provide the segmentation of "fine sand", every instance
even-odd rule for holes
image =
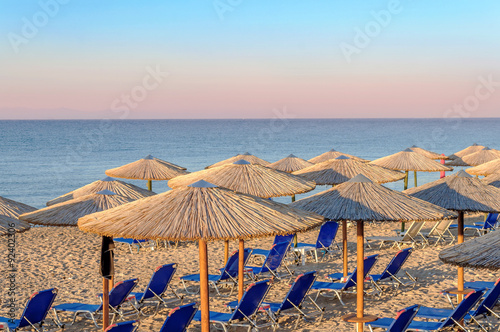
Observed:
[[[102,281],[99,270],[100,248],[100,237],[82,232],[75,227],[36,227],[27,232],[17,235],[16,256],[16,279],[17,319],[21,314],[25,302],[33,292],[54,287],[59,289],[55,304],[73,302],[100,303],[96,295],[102,291]],[[457,272],[456,268],[442,263],[438,258],[438,252],[446,246],[417,248],[404,268],[419,280],[414,289],[389,290],[380,297],[365,296],[365,313],[379,316],[394,317],[397,310],[413,304],[419,304],[441,308],[450,308],[446,298],[439,294],[441,290],[455,285]],[[143,291],[155,267],[159,265],[175,262],[179,267],[173,282],[174,289],[180,289],[179,276],[199,272],[197,243],[180,243],[177,249],[142,249],[131,254],[125,245],[118,244],[115,253],[115,282],[136,277],[140,279],[136,291]],[[346,306],[342,306],[336,298],[319,297],[318,304],[326,309],[322,322],[314,320],[299,323],[298,331],[353,331],[354,325],[341,321],[340,316],[356,311],[356,298],[354,294],[349,294],[344,297]],[[316,264],[310,258],[304,266],[289,265],[296,275],[304,271],[317,270],[319,276],[318,280],[324,280],[326,273],[341,272],[341,261],[339,254],[335,258]],[[167,309],[163,308],[155,317],[141,317],[140,331],[159,331],[167,314],[177,304],[173,304]],[[6,300],[9,286],[7,282],[7,239],[0,239],[1,247],[4,257],[1,268],[4,275],[2,289],[0,316],[6,316],[8,312]],[[223,266],[223,242],[209,243],[209,273],[216,273],[217,269]],[[394,229],[400,228],[400,223],[365,223],[365,236],[382,235],[394,235]],[[377,249],[366,249],[366,255],[380,253],[380,258],[371,273],[380,273],[398,249]],[[486,271],[465,269],[465,277],[466,281],[477,280],[495,281],[499,274]],[[280,302],[288,290],[289,280],[274,283],[267,300]],[[211,310],[226,311],[224,304],[237,296],[221,297],[216,295],[215,291],[211,291]],[[349,266],[351,271],[355,264],[355,226],[348,228],[349,244]],[[91,321],[78,319],[75,325],[66,327],[66,331],[97,331]],[[247,241],[246,245],[251,248],[270,248],[273,238]],[[299,242],[315,243],[318,230],[299,235]],[[292,331],[294,326],[294,318],[280,319],[280,331]],[[482,214],[466,217],[466,224],[483,219]],[[199,301],[198,296],[185,296],[184,303]],[[193,322],[188,331],[200,331],[199,325]],[[237,243],[233,241],[231,245],[231,251],[236,250]],[[341,234],[340,229],[336,239],[340,241]],[[425,228],[430,228],[433,223],[427,223]]]

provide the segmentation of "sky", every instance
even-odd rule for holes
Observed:
[[[371,0],[367,1],[337,0],[220,0],[147,1],[42,0],[0,0],[0,119],[145,118],[272,118],[278,115],[293,118],[384,118],[500,117],[500,69],[498,59],[500,52],[500,1]]]

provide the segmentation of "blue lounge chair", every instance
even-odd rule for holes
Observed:
[[[112,240],[116,243],[120,243],[127,244],[131,253],[133,253],[133,247],[136,247],[137,251],[141,250],[139,249],[147,247],[145,245],[151,241],[149,240],[142,240],[127,238],[115,238]]]
[[[134,307],[143,314],[144,314],[145,305],[152,304],[156,305],[154,312],[155,315],[158,311],[161,304],[166,305],[169,303],[163,298],[169,287],[171,281],[177,269],[177,263],[171,263],[156,268],[144,292],[131,293],[135,298],[135,303]],[[183,296],[178,295],[172,287],[170,289],[176,298],[182,302]]]
[[[294,237],[294,234],[291,234],[287,235],[279,235],[275,236],[273,243],[273,245],[280,243],[285,242],[291,243]],[[256,248],[257,249],[253,249],[252,255],[257,256],[266,256],[268,255],[270,250],[266,249],[262,249]]]
[[[481,288],[489,289],[493,288],[495,284],[495,282],[483,281],[473,281],[469,282],[465,282],[464,284],[464,288],[471,289],[483,289]]]
[[[316,279],[316,271],[312,271],[310,272],[304,273],[298,276],[288,292],[282,302],[278,303],[274,302],[264,302],[261,306],[261,310],[266,310],[277,328],[279,328],[278,319],[283,315],[296,316],[295,328],[296,330],[301,319],[305,319],[311,315],[307,314],[303,311],[303,303],[307,296],[309,299],[313,305],[315,310],[320,313],[320,321],[324,314],[324,308],[321,308],[312,298],[307,295]],[[227,304],[228,307],[234,307],[237,305],[237,301],[232,302]]]
[[[483,225],[486,223],[489,223],[494,224],[493,228],[496,228],[498,224],[500,213],[488,213],[488,214],[484,222],[475,222],[474,225],[482,226]]]
[[[292,242],[284,242],[273,245],[270,251],[266,257],[261,267],[249,266],[245,266],[245,272],[254,280],[264,275],[269,274],[279,279],[281,279],[278,269],[283,266],[289,275],[292,276],[293,272],[289,270],[286,265],[282,264]]]
[[[480,300],[484,293],[484,290],[471,291],[458,306],[449,313],[449,315],[439,322],[417,321],[413,320],[408,326],[407,330],[418,331],[440,331],[444,329],[449,329],[455,326],[455,325],[466,331],[468,330],[460,323],[476,303]],[[371,329],[374,327],[387,329],[395,320],[391,318],[380,318],[374,322],[368,323]]]
[[[341,250],[336,243],[335,239],[339,226],[338,222],[330,221],[326,221],[321,227],[318,236],[317,240],[315,244],[303,243],[297,243],[297,246],[294,248],[311,248],[303,253],[312,252],[314,255],[316,263],[318,260],[318,252],[323,252],[322,261],[327,254],[332,254],[335,249]]]
[[[219,288],[219,285],[224,284],[229,284],[231,287],[230,296],[232,294],[238,281],[238,266],[239,254],[236,250],[230,257],[219,275],[215,275],[211,274],[208,275],[209,284],[213,286],[216,290],[219,295],[221,295]],[[193,274],[180,277],[184,288],[188,294],[197,294],[199,291],[199,285],[194,293],[188,290],[188,286],[185,282],[195,282],[199,284],[200,280],[200,274]],[[248,248],[244,248],[244,264],[248,260],[251,254],[252,249]]]
[[[106,328],[105,332],[135,332],[138,330],[139,322],[138,320],[134,320],[130,321],[127,321],[118,323],[111,325]]]
[[[495,284],[495,286],[488,291],[475,310],[471,310],[465,317],[465,323],[468,325],[475,323],[484,331],[488,331],[478,320],[482,318],[486,318],[488,326],[492,328],[492,324],[488,321],[488,317],[492,315],[499,319],[500,317],[493,309],[500,297],[500,278]],[[440,320],[449,316],[453,309],[439,309],[428,307],[421,307],[418,313],[417,317]]]
[[[43,324],[49,310],[50,309],[58,291],[56,288],[36,292],[31,295],[20,318],[21,319],[13,319],[9,317],[0,317],[0,325],[9,331],[16,331],[21,328],[26,327],[30,327],[38,331],[43,330]]]
[[[267,324],[263,324],[259,326],[255,318],[255,316],[261,306],[261,304],[269,291],[271,285],[269,280],[265,280],[249,285],[235,309],[232,313],[227,313],[210,311],[210,322],[214,324],[220,324],[225,332],[230,326],[241,327],[247,327],[250,331],[251,327],[257,329],[269,326],[274,326],[273,321]],[[199,310],[194,317],[194,321],[201,321],[201,313]]]
[[[413,305],[402,310],[397,313],[396,317],[388,327],[387,326],[386,332],[405,332],[410,324],[417,313],[419,306],[417,305]],[[369,322],[370,331],[373,331],[371,326]]]
[[[191,303],[172,309],[159,332],[184,332],[190,324],[194,316],[197,311],[196,303]]]
[[[342,295],[348,291],[351,288],[356,286],[357,274],[357,269],[355,269],[353,273],[347,276],[347,280],[343,283],[339,282],[323,282],[315,281],[311,289],[318,291],[316,295],[315,300],[321,295],[326,296],[324,292],[328,292],[333,291],[335,295],[340,301],[343,306],[346,304],[342,301]],[[365,279],[368,273],[376,262],[378,255],[374,255],[364,258],[364,274],[363,279]]]
[[[389,282],[396,288],[398,288],[401,286],[406,286],[411,285],[414,287],[416,284],[417,279],[406,271],[404,271],[406,275],[411,281],[405,283],[401,278],[397,276],[405,262],[407,261],[412,252],[412,247],[398,251],[381,274],[369,274],[369,277],[372,284],[379,292],[383,291],[380,286],[382,283]]]
[[[87,317],[90,317],[94,323],[96,327],[99,327],[96,320],[96,316],[102,313],[102,304],[68,303],[60,304],[53,307],[54,313],[57,321],[60,325],[64,325],[59,317],[59,313],[63,312],[68,313],[73,313],[73,318],[70,325],[74,324],[78,315],[82,314]],[[118,282],[109,293],[109,304],[110,312],[113,316],[112,323],[117,315],[123,318],[124,314],[120,307],[121,307],[128,298],[133,289],[137,285],[138,279],[129,279],[129,280]]]
[[[481,236],[495,229],[497,225],[498,219],[498,213],[490,213],[487,217],[484,222],[480,222],[476,223],[473,225],[464,225],[464,232],[468,230],[472,230],[473,231],[479,236]]]

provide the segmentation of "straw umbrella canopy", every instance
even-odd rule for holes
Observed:
[[[462,157],[469,154],[482,150],[485,146],[479,145],[476,143],[474,143],[474,144],[449,156],[447,156],[451,159],[461,158]]]
[[[347,321],[358,323],[358,331],[362,331],[363,323],[376,319],[376,317],[364,316],[363,289],[364,280],[363,279],[364,239],[363,221],[431,221],[454,217],[455,213],[421,200],[413,198],[405,194],[387,188],[373,182],[365,176],[360,174],[346,182],[328,190],[297,201],[289,206],[318,213],[328,219],[338,221],[356,221],[357,227],[357,314],[348,314],[342,318]],[[344,274],[347,263],[346,242],[344,242]]]
[[[368,164],[345,156],[339,156],[337,158],[325,161],[292,173],[292,174],[301,176],[308,180],[315,181],[317,185],[336,185],[347,181],[359,174],[362,174],[371,180],[377,183],[384,183],[396,181],[405,178],[405,174],[398,171],[392,170],[375,165]]]
[[[105,174],[112,177],[140,180],[148,180],[148,189],[152,191],[152,180],[158,181],[163,180],[169,180],[175,177],[189,173],[183,168],[174,164],[162,160],[149,155],[144,158],[117,168],[110,169],[105,171]]]
[[[485,235],[445,249],[440,252],[439,257],[444,263],[450,264],[464,268],[475,268],[496,271],[500,269],[500,232],[491,232]]]
[[[28,205],[0,196],[0,215],[6,216],[8,217],[15,218],[15,219],[20,215],[24,213],[31,212],[37,210],[37,209]]]
[[[328,151],[315,157],[308,160],[310,162],[315,164],[318,163],[326,161],[332,159],[334,159],[340,156],[346,156],[353,159],[364,162],[368,162],[368,160],[357,157],[353,155],[348,154],[337,151],[334,149],[332,149]]]
[[[21,233],[26,231],[30,229],[31,226],[27,223],[23,221],[9,217],[4,215],[0,215],[0,236],[9,235],[7,234],[12,234],[11,228],[12,229],[17,233]]]
[[[500,189],[491,186],[461,170],[460,172],[421,186],[407,190],[404,193],[450,210],[458,211],[458,244],[463,243],[464,235],[464,212],[496,212],[500,211]],[[458,291],[462,293],[464,280],[463,268],[459,268],[458,275]]]
[[[452,159],[446,162],[445,165],[446,166],[463,167],[470,167],[471,165],[467,164],[469,163],[464,162],[462,158],[458,157],[454,158],[456,159]]]
[[[134,199],[118,195],[115,193],[108,190],[104,190],[97,193],[83,196],[64,202],[52,205],[42,209],[20,215],[18,219],[35,224],[54,226],[77,226],[77,222],[79,218],[89,214],[105,210],[127,203],[134,201]]]
[[[490,161],[480,165],[467,169],[466,172],[472,175],[480,176],[488,176],[496,173],[500,174],[500,159],[496,159],[491,161]]]
[[[227,164],[231,164],[239,160],[244,160],[249,162],[253,164],[264,166],[268,166],[270,163],[249,153],[250,152],[246,152],[242,154],[238,154],[232,157],[227,159],[205,167],[205,169],[211,169],[209,168],[219,167]]]
[[[495,187],[500,188],[500,173],[496,173],[498,174],[493,174],[486,177],[487,178],[482,179],[483,182],[487,184]]]
[[[452,171],[453,169],[428,158],[408,148],[400,152],[369,162],[372,164],[384,167],[388,169],[406,171],[406,176],[404,189],[407,189],[408,181],[408,171],[414,171],[415,187],[417,186],[417,171],[429,172],[446,171]]]
[[[300,170],[307,167],[314,165],[314,164],[308,161],[298,157],[292,154],[290,154],[290,155],[280,160],[270,164],[266,166],[280,171],[289,173]]]
[[[185,175],[177,177],[169,181],[168,185],[173,189],[187,186],[192,183],[202,179],[218,186],[230,189],[238,192],[252,195],[263,198],[268,198],[293,195],[308,192],[314,189],[316,184],[299,176],[279,171],[243,160],[239,160],[234,163],[195,172]]]
[[[66,201],[90,194],[94,194],[103,190],[109,190],[121,196],[128,197],[134,200],[155,195],[156,193],[110,177],[105,177],[104,179],[96,181],[51,200],[45,204],[49,206]]]
[[[462,160],[466,163],[472,166],[477,166],[500,158],[500,152],[497,150],[491,149],[487,147],[485,147],[485,148],[479,151],[462,157]]]
[[[207,241],[239,239],[239,298],[243,293],[243,257],[244,239],[287,234],[306,231],[320,225],[324,218],[314,213],[291,208],[286,205],[249,195],[236,193],[201,180],[187,186],[130,203],[126,205],[84,217],[79,220],[79,226],[81,230],[105,236],[120,236],[140,239],[193,240],[199,241],[200,289],[202,320],[202,332],[209,332],[209,309]]]
[[[449,157],[430,151],[419,147],[415,145],[414,145],[409,148],[409,149],[422,155],[430,159],[437,160],[446,160],[450,159]]]

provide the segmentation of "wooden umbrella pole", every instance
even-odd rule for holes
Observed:
[[[295,195],[292,195],[291,197],[291,201],[294,202],[296,201],[296,199]]]
[[[356,283],[357,297],[357,318],[362,319],[364,315],[364,228],[363,221],[357,221],[357,279]],[[357,331],[359,332],[363,331],[364,322],[357,322]]]
[[[464,212],[462,211],[458,211],[458,215],[457,224],[458,224],[457,231],[458,234],[457,239],[458,244],[463,243],[464,241]],[[463,266],[458,268],[458,273],[457,288],[460,293],[464,290],[464,270]],[[458,302],[461,302],[463,298],[463,294],[458,294]]]
[[[405,171],[406,177],[405,175],[404,182],[404,190],[408,189],[408,185],[409,171]]]
[[[209,332],[210,328],[209,324],[210,320],[209,313],[209,298],[208,275],[208,265],[207,246],[207,242],[204,240],[199,240],[199,254],[200,276],[200,296],[201,324],[201,328],[202,332]]]
[[[342,233],[343,253],[343,275],[345,278],[348,274],[348,252],[347,243],[348,245],[347,236],[347,221],[343,219],[342,224]]]
[[[229,258],[229,240],[225,240],[224,243],[224,264],[226,264]]]
[[[240,238],[239,243],[239,249],[238,270],[238,301],[240,301],[243,295],[244,289],[244,240]]]
[[[148,180],[147,182],[147,186],[149,191],[152,191],[152,180]]]
[[[418,186],[417,183],[417,171],[414,171],[414,186],[417,187]]]
[[[105,278],[103,278],[103,304],[102,308],[103,314],[103,330],[104,332],[109,325],[109,280]]]

